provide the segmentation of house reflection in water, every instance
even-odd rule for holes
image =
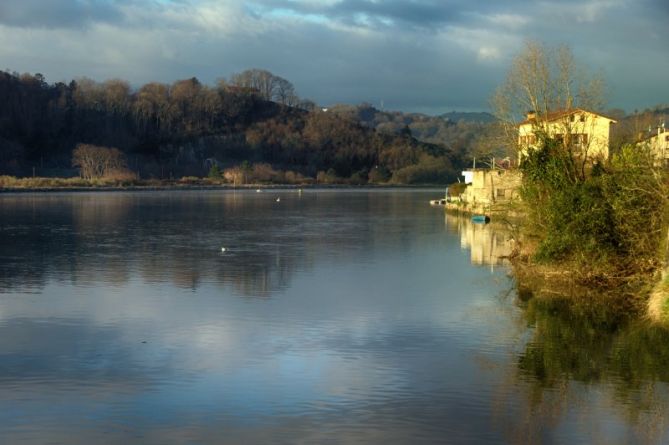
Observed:
[[[448,231],[452,233],[458,233],[460,236],[462,250],[469,249],[471,256],[471,263],[477,265],[488,265],[493,266],[497,265],[508,264],[508,256],[512,253],[513,241],[512,233],[508,230],[501,226],[493,224],[481,224],[473,223],[469,217],[460,215],[456,215],[445,213],[445,224]]]

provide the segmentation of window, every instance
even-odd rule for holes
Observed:
[[[496,190],[496,194],[497,198],[505,198],[506,196],[506,189],[499,188],[497,189]]]
[[[666,135],[665,137],[665,141],[669,141],[669,135]]]
[[[574,145],[587,145],[588,141],[588,134],[581,133],[581,134],[576,133],[572,135],[572,138]]]
[[[580,116],[580,122],[585,122],[585,116],[586,115],[582,114]]]

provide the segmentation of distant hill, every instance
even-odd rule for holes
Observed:
[[[476,123],[491,123],[495,121],[495,117],[491,114],[486,112],[466,112],[450,111],[452,112],[445,113],[439,116],[440,118],[447,119],[450,121],[457,122],[462,121]]]
[[[362,104],[357,106],[345,105],[336,105],[329,108],[329,112],[342,114],[384,134],[391,134],[395,135],[408,134],[420,141],[443,146],[456,153],[463,159],[468,158],[470,153],[474,150],[475,140],[487,130],[494,118],[491,114],[483,112],[451,112],[438,116],[432,116],[419,113],[406,113],[395,111],[385,111],[379,110],[369,104]]]

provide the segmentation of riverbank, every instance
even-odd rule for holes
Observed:
[[[249,184],[234,184],[210,180],[206,178],[189,178],[177,180],[140,180],[129,182],[125,182],[98,180],[87,180],[80,178],[14,178],[10,181],[2,179],[7,177],[0,177],[0,193],[83,192],[142,191],[197,190],[245,190],[322,189],[343,189],[364,188],[385,189],[406,188],[419,189],[442,188],[444,185],[434,185],[426,184],[416,185],[394,184],[363,184],[357,185],[347,184],[310,183],[282,184],[253,183]]]
[[[580,262],[570,261],[542,263],[535,260],[536,244],[517,242],[510,257],[510,261],[520,300],[526,301],[532,298],[549,301],[557,300],[565,302],[574,308],[606,306],[609,310],[620,311],[633,318],[645,318],[653,324],[669,326],[669,268],[662,273],[658,269],[650,264],[646,270],[631,271],[599,264],[585,265]]]

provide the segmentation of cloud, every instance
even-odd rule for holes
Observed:
[[[46,2],[42,0],[4,0],[0,5],[0,24],[19,27],[70,28],[78,27],[97,22],[116,22],[123,19],[123,15],[119,9],[120,2],[97,0],[54,0]]]
[[[162,1],[116,0],[64,0],[48,2],[33,0],[5,0],[0,6],[0,56],[8,69],[44,73],[49,80],[64,80],[85,75],[101,80],[116,77],[126,78],[135,85],[154,80],[166,82],[196,76],[207,83],[251,67],[265,68],[292,81],[300,94],[325,105],[337,102],[385,102],[386,107],[437,113],[456,108],[485,109],[490,92],[501,81],[512,57],[526,39],[536,39],[549,44],[569,44],[579,59],[611,76],[615,86],[612,104],[626,108],[642,107],[649,98],[649,93],[636,93],[636,88],[661,90],[657,79],[649,74],[663,67],[662,61],[669,32],[665,24],[669,6],[662,0],[631,0],[547,1],[531,3],[515,0],[504,2],[471,1],[401,0],[276,0],[228,1],[198,0]],[[643,53],[650,68],[635,76],[624,55],[634,56]]]

